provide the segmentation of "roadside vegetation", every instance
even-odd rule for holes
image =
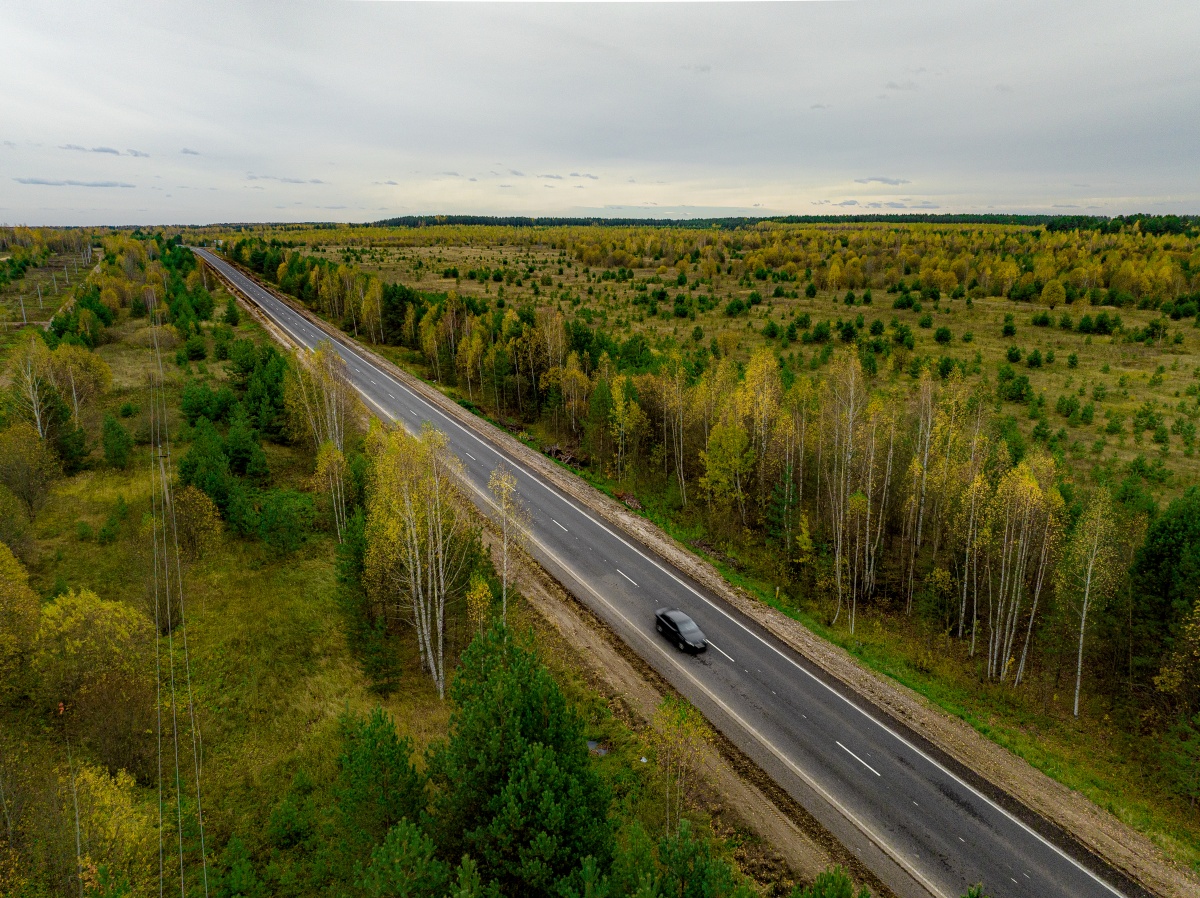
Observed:
[[[375,425],[368,429],[335,355],[323,350],[297,357],[278,349],[176,242],[150,235],[107,234],[96,240],[99,268],[72,286],[71,305],[46,328],[21,329],[6,350],[0,437],[0,891],[13,896],[200,894],[223,896],[310,895],[841,895],[851,888],[847,876],[832,870],[808,891],[789,882],[752,882],[737,870],[738,835],[716,839],[703,808],[696,806],[694,758],[705,729],[690,706],[667,700],[648,729],[631,730],[560,656],[544,663],[539,622],[481,546],[479,522],[458,494],[436,430],[415,437]]]
[[[1148,835],[1186,867],[1200,865],[1200,594],[1196,422],[1200,415],[1200,232],[1188,219],[1109,221],[1039,223],[762,223],[709,228],[457,225],[426,222],[421,227],[206,230],[188,238],[221,242],[226,255],[645,514],[718,564],[730,580],[800,619],[878,670],[899,679]]]

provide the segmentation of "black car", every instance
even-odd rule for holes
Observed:
[[[705,651],[707,647],[706,637],[693,620],[687,614],[677,609],[667,608],[658,610],[655,614],[657,631],[683,651],[697,653]]]

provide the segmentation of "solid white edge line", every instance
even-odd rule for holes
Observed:
[[[836,744],[849,754],[852,757],[878,777],[881,777],[881,774],[856,754],[839,741],[835,740]],[[915,800],[913,803],[916,804]]]
[[[736,665],[736,661],[718,646],[709,639],[706,639],[707,645],[714,649],[728,659],[732,663]]]
[[[626,574],[617,567],[617,572],[631,583],[636,587],[639,585],[636,582]]]
[[[363,364],[368,364],[391,382],[429,408],[438,416],[456,427],[466,435],[494,453],[502,455],[517,469],[529,476],[544,489],[641,557],[763,645],[867,719],[931,765],[980,799],[1111,893],[1119,898],[1128,898],[1123,893],[1114,887],[989,797],[948,769],[940,762],[821,679],[784,653],[682,579],[674,572],[646,554],[568,498],[557,488],[546,482],[540,477],[533,477],[524,465],[505,453],[422,397],[386,370],[375,365],[339,339],[325,331],[326,336],[322,338],[331,340]],[[908,868],[907,863],[889,849],[885,849],[894,860],[925,884],[924,878]],[[275,297],[269,298],[295,317],[303,318]],[[245,280],[243,275],[227,263],[213,256],[214,260]],[[280,321],[275,322],[295,338],[294,332]],[[809,785],[825,797],[826,792],[814,783]],[[841,811],[842,806],[829,796],[828,800]],[[780,756],[784,763],[798,771],[792,763]],[[781,754],[773,746],[767,743],[774,753]],[[543,545],[543,550],[554,557]],[[807,784],[809,779],[801,775]],[[598,596],[589,586],[589,591]],[[243,287],[242,293],[248,293]],[[571,570],[564,565],[564,569]]]

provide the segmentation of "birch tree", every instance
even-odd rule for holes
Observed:
[[[687,377],[682,358],[678,352],[672,352],[659,375],[659,388],[662,400],[662,409],[667,428],[667,438],[673,461],[682,504],[687,503],[685,460],[685,446],[688,408],[686,384]]]
[[[698,765],[701,753],[706,742],[707,729],[699,712],[684,700],[668,697],[657,706],[652,719],[659,768],[664,778],[665,827],[667,835],[680,826],[687,789]]]
[[[313,351],[298,353],[296,365],[290,366],[285,387],[285,400],[294,434],[311,445],[316,453],[315,482],[330,496],[337,535],[341,541],[346,522],[346,472],[345,446],[348,434],[354,430],[361,408],[357,393],[350,382],[345,361],[328,340],[322,340]]]
[[[55,400],[51,378],[50,352],[43,341],[31,333],[28,343],[22,343],[13,353],[10,366],[11,390],[14,402],[14,411],[34,428],[39,438],[44,440],[49,438],[53,423],[53,412]]]
[[[1003,476],[993,497],[990,522],[992,557],[988,560],[992,575],[989,585],[989,650],[987,673],[989,679],[1019,684],[1023,674],[1041,595],[1057,541],[1063,501],[1051,481],[1054,462],[1043,456],[1022,463]],[[1023,623],[1026,631],[1019,664],[1015,655]]]
[[[423,668],[429,673],[440,698],[445,694],[446,607],[460,599],[469,588],[472,551],[476,539],[465,501],[457,486],[462,473],[443,433],[426,424],[418,438],[397,429],[372,428],[368,444],[375,462],[370,495],[367,503],[365,581],[373,598],[394,609],[414,628]]]
[[[909,466],[910,490],[906,520],[906,540],[908,544],[908,561],[906,598],[906,611],[911,612],[917,554],[922,544],[927,494],[930,455],[933,435],[935,408],[934,386],[931,372],[926,366],[921,373],[914,404],[915,440],[913,457]]]
[[[855,493],[855,469],[859,426],[868,398],[860,362],[855,354],[845,351],[835,359],[824,387],[822,422],[826,474],[825,478],[829,524],[834,557],[834,581],[837,599],[837,605],[832,622],[836,623],[847,600],[849,583],[848,576],[850,543],[851,501]]]
[[[1076,679],[1072,714],[1078,718],[1085,642],[1089,612],[1109,599],[1117,583],[1117,537],[1112,500],[1107,488],[1101,487],[1093,492],[1088,504],[1064,550],[1063,557],[1058,569],[1058,593],[1061,599],[1072,598],[1079,614]]]
[[[84,346],[62,343],[48,357],[48,372],[51,380],[61,396],[71,402],[73,419],[76,427],[80,426],[80,411],[107,390],[112,380],[111,370],[104,360]]]
[[[502,623],[507,624],[507,594],[509,579],[510,553],[523,543],[528,527],[528,514],[517,491],[517,481],[512,469],[502,460],[489,476],[488,487],[492,496],[496,519],[501,532],[502,546],[501,580],[502,590]]]

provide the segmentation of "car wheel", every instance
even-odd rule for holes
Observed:
[[[661,623],[656,623],[656,631],[661,634],[663,630]]]

